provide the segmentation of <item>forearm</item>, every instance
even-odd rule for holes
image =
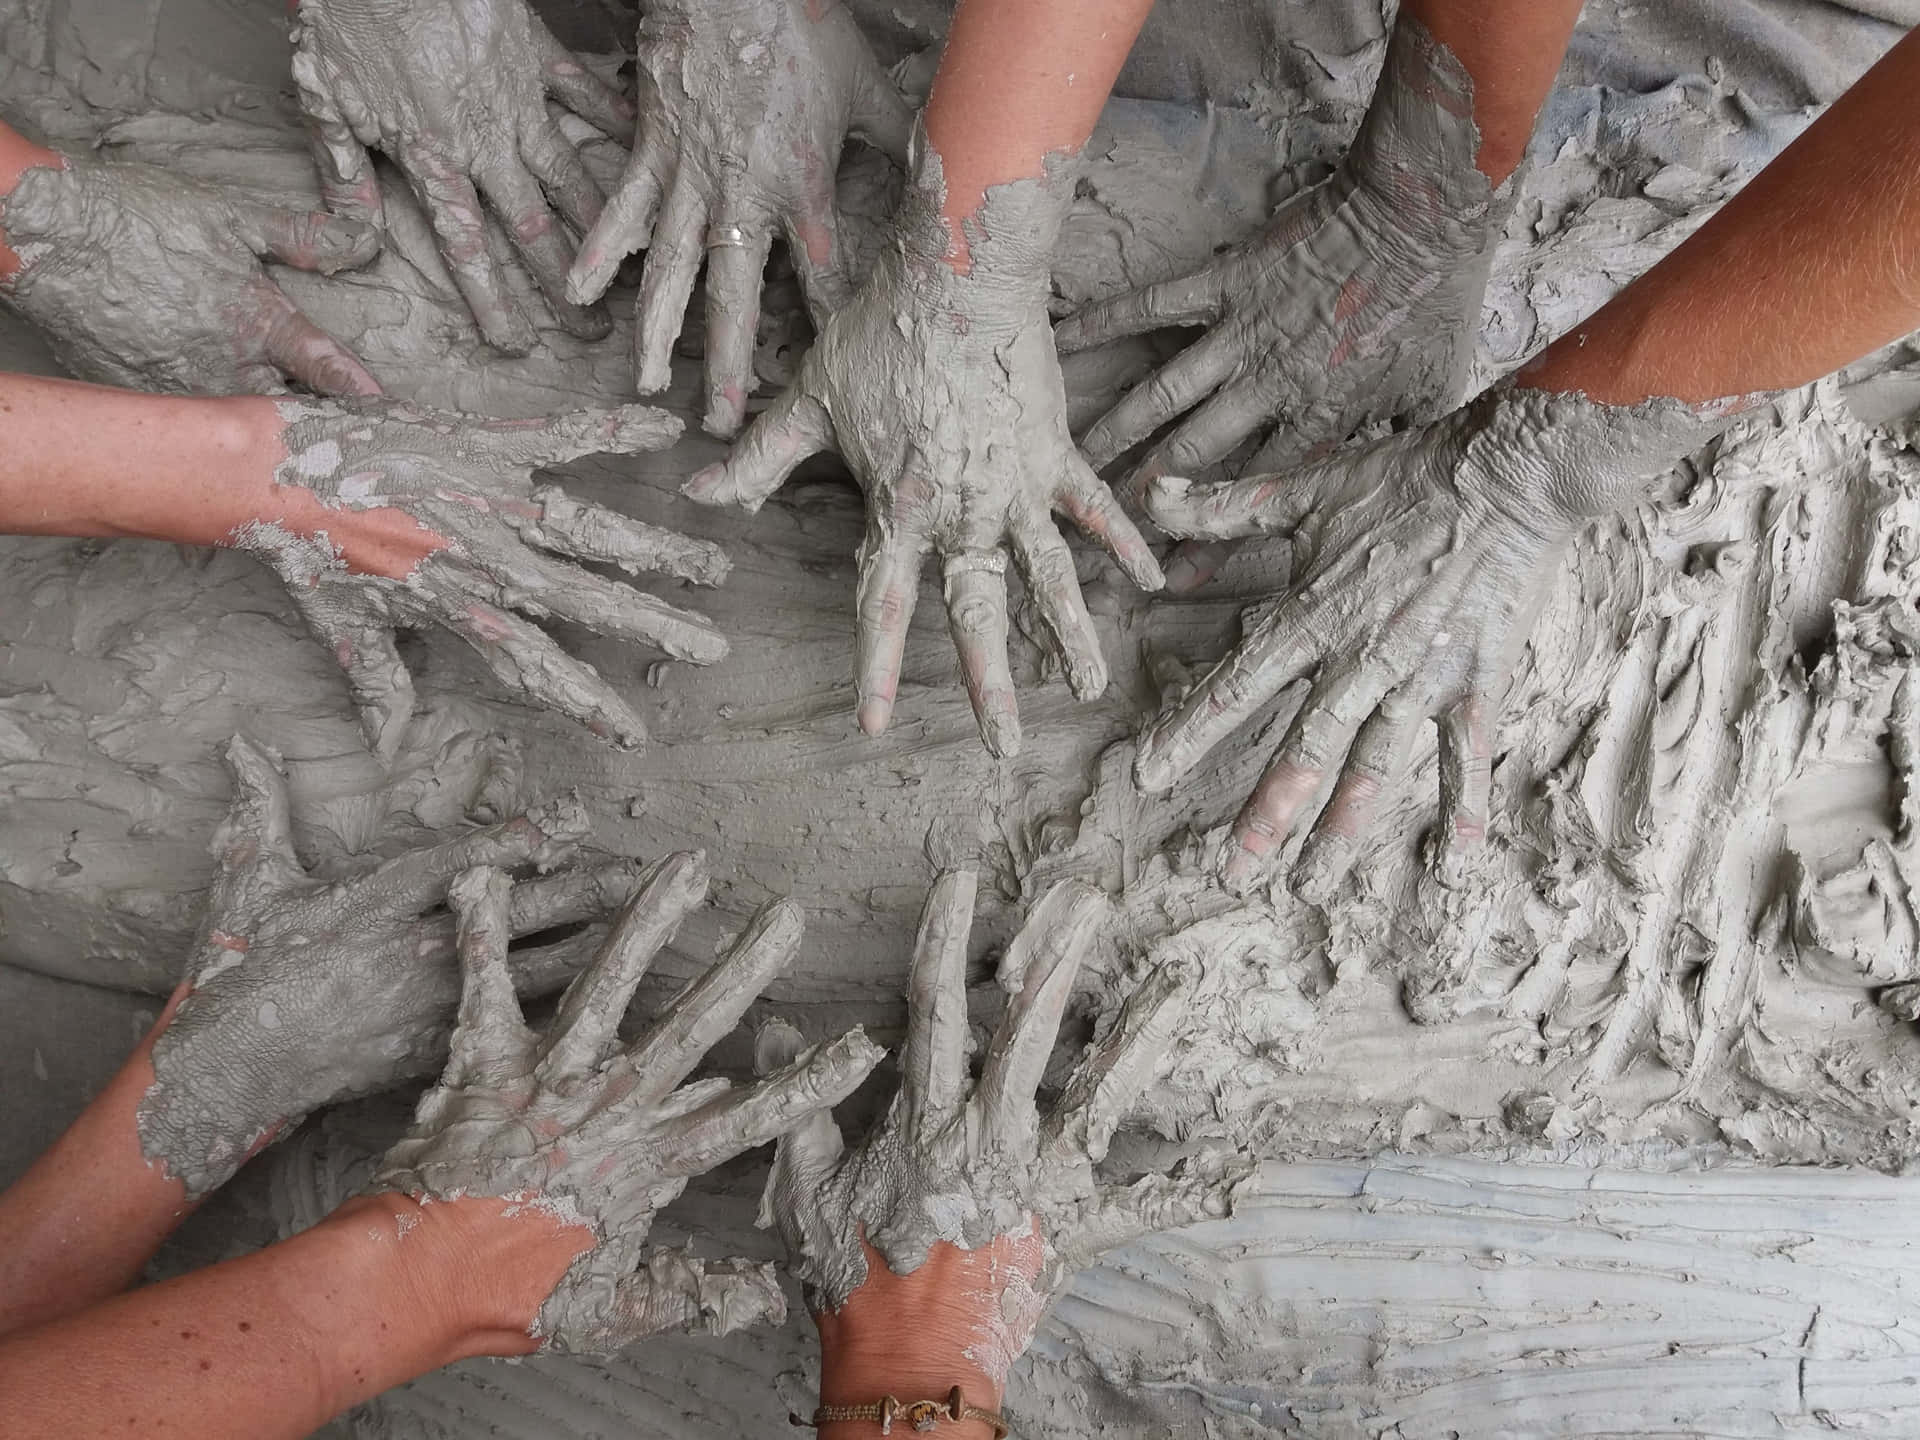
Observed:
[[[1048,0],[962,0],[956,11],[925,112],[927,139],[941,157],[947,193],[943,212],[953,230],[955,268],[965,270],[966,241],[958,225],[976,211],[987,188],[1010,180],[1039,177],[1048,154],[1077,151],[1086,142],[1151,6],[1151,0]]]
[[[355,569],[404,577],[438,542],[398,510],[329,508],[302,486],[282,483],[275,470],[288,458],[278,401],[263,397],[208,398],[163,396],[40,377],[0,374],[0,533],[89,537],[134,537],[203,545],[227,544],[238,530],[257,521],[305,535],[327,532],[337,545],[349,546]]]
[[[153,1041],[166,1014],[129,1060],[59,1140],[22,1178],[0,1195],[0,1336],[73,1313],[129,1287],[162,1241],[191,1209],[181,1183],[144,1158],[136,1128],[136,1108],[155,1078],[150,1058]]]
[[[1698,403],[1804,385],[1920,327],[1920,119],[1911,99],[1920,82],[1920,33],[1908,36],[1691,238],[1521,372],[1519,384],[1540,389],[1581,392],[1606,403],[1632,404],[1657,395]]]
[[[23,171],[35,167],[64,167],[65,159],[59,152],[35,144],[0,121],[0,198],[10,193]],[[0,285],[20,268],[20,258],[8,245],[4,225],[0,223]]]
[[[50,1440],[126,1433],[192,1435],[202,1440],[306,1436],[337,1412],[430,1369],[470,1355],[527,1353],[536,1344],[526,1332],[539,1303],[580,1248],[581,1235],[537,1214],[503,1220],[500,1202],[460,1201],[427,1208],[397,1195],[380,1195],[353,1200],[312,1230],[266,1250],[107,1302],[81,1314],[0,1339],[0,1393],[8,1397],[0,1435]]]

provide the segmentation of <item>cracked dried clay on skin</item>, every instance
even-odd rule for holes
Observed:
[[[1325,780],[1339,775],[1294,869],[1292,883],[1304,899],[1325,905],[1344,877],[1419,724],[1439,722],[1441,808],[1433,859],[1442,879],[1456,881],[1485,837],[1493,733],[1514,656],[1526,640],[1541,591],[1566,545],[1586,523],[1644,499],[1649,483],[1724,428],[1756,396],[1700,407],[1661,397],[1632,406],[1605,405],[1580,396],[1503,385],[1437,422],[1290,471],[1208,486],[1162,476],[1148,488],[1147,511],[1168,533],[1184,537],[1291,536],[1295,548],[1290,589],[1247,612],[1242,641],[1146,730],[1135,761],[1136,780],[1149,792],[1169,789],[1225,737],[1291,686],[1302,687],[1304,700],[1220,856],[1222,879],[1239,893],[1261,881],[1293,831],[1311,819]]]
[[[642,7],[637,44],[641,132],[620,185],[583,243],[569,279],[568,295],[579,304],[600,299],[626,255],[648,251],[633,331],[638,392],[656,394],[669,384],[671,356],[702,260],[707,261],[705,429],[726,438],[738,432],[752,383],[762,273],[776,232],[784,236],[817,329],[853,295],[851,256],[839,233],[834,181],[848,133],[860,135],[904,164],[913,111],[887,78],[845,7],[834,0],[657,0]]]
[[[681,852],[660,862],[587,969],[570,985],[544,1035],[535,1035],[521,1015],[507,961],[513,887],[503,871],[482,865],[459,876],[449,894],[457,919],[462,994],[446,1072],[419,1102],[413,1127],[385,1156],[368,1187],[427,1199],[485,1195],[519,1201],[591,1230],[597,1243],[577,1257],[543,1304],[532,1331],[548,1350],[606,1354],[660,1330],[691,1328],[723,1333],[763,1320],[783,1321],[785,1302],[770,1265],[740,1260],[705,1262],[681,1251],[651,1251],[646,1243],[652,1218],[684,1190],[687,1180],[772,1139],[853,1092],[884,1052],[856,1028],[751,1086],[735,1088],[722,1078],[682,1083],[712,1045],[733,1029],[764,986],[788,967],[804,930],[799,908],[782,899],[762,908],[722,959],[679,993],[632,1045],[621,1045],[617,1029],[652,958],[707,893],[705,857]]]
[[[477,863],[550,869],[564,861],[587,830],[586,814],[575,800],[548,804],[508,821],[404,853],[347,882],[331,884],[310,877],[294,851],[287,784],[272,756],[245,737],[234,737],[225,754],[236,798],[212,845],[220,866],[199,936],[187,960],[186,996],[153,1047],[154,1082],[140,1104],[137,1119],[143,1154],[182,1182],[193,1200],[222,1185],[250,1153],[316,1109],[433,1073],[445,1059],[459,991],[451,919],[439,911],[451,878]],[[546,876],[518,887],[506,925],[514,935],[529,934],[602,916],[640,888],[646,872],[629,861]],[[511,956],[512,983],[525,995],[554,991],[586,962],[599,930]]]
[[[834,315],[802,361],[798,380],[749,427],[726,461],[693,475],[684,492],[701,503],[761,506],[802,460],[831,447],[839,452],[866,494],[867,526],[858,557],[856,683],[861,727],[876,736],[891,720],[908,628],[927,556],[939,558],[951,631],[983,740],[996,757],[1018,753],[1021,733],[1007,648],[1009,551],[1060,654],[1069,684],[1080,699],[1098,696],[1107,685],[1108,667],[1079,585],[1075,557],[1054,524],[1056,510],[1105,547],[1137,586],[1156,590],[1163,580],[1154,556],[1112,495],[1076,452],[1067,430],[1064,387],[1047,317],[1049,259],[1077,172],[1076,157],[1050,155],[1042,177],[993,185],[964,227],[971,268],[959,275],[948,261],[954,238],[941,212],[946,190],[940,158],[916,126],[912,175],[887,243],[855,298]]]
[[[489,241],[483,203],[497,218],[561,327],[581,339],[602,339],[612,326],[602,309],[573,305],[566,297],[566,278],[574,250],[563,223],[584,234],[600,216],[604,195],[548,112],[548,96],[616,140],[632,139],[634,107],[562,46],[522,0],[299,0],[292,22],[293,72],[329,210],[384,228],[383,206],[368,150],[385,152],[404,175],[431,223],[439,249],[486,342],[504,353],[526,354],[538,340],[533,321],[513,298]]]
[[[1107,902],[1097,890],[1074,881],[1057,884],[1040,900],[1002,959],[999,979],[1011,997],[977,1081],[969,1082],[966,962],[976,883],[970,872],[941,875],[929,896],[915,943],[900,1086],[882,1121],[851,1151],[824,1111],[780,1139],[758,1222],[779,1232],[814,1311],[841,1309],[869,1277],[863,1238],[897,1275],[915,1271],[942,1240],[967,1251],[997,1245],[1008,1263],[992,1267],[1001,1290],[986,1305],[967,1354],[997,1382],[1027,1347],[1050,1302],[1073,1274],[1105,1251],[1143,1234],[1231,1214],[1235,1191],[1253,1173],[1253,1160],[1236,1154],[1198,1156],[1176,1173],[1114,1183],[1097,1174],[1112,1136],[1180,1032],[1193,974],[1185,964],[1163,964],[1135,990],[1108,1034],[1086,1052],[1044,1119],[1035,1101],[1077,973]],[[777,1020],[762,1030],[755,1049],[762,1068],[786,1063],[805,1043],[793,1027]]]
[[[265,259],[326,274],[365,264],[379,250],[378,234],[354,220],[260,203],[184,175],[147,165],[66,160],[64,167],[28,167],[0,202],[0,240],[22,257],[21,270],[0,281],[0,298],[42,332],[65,367],[77,377],[149,391],[216,394],[279,393],[289,378],[319,393],[377,395],[381,388],[356,355],[309,320],[276,285],[260,262]]]
[[[371,746],[385,759],[398,747],[413,706],[413,683],[396,649],[394,627],[440,625],[465,639],[503,684],[627,747],[645,743],[645,724],[620,695],[520,614],[570,620],[611,636],[658,647],[676,658],[707,665],[726,655],[727,642],[704,617],[593,573],[572,561],[614,564],[630,574],[645,570],[708,586],[723,580],[729,564],[719,549],[531,482],[532,469],[589,454],[645,452],[669,447],[681,431],[679,418],[646,406],[580,411],[532,421],[489,420],[386,402],[280,401],[287,457],[274,470],[279,487],[307,492],[330,510],[397,511],[416,522],[432,549],[401,580],[365,571],[322,529],[302,535],[265,517],[238,529],[228,543],[257,555],[283,579],[304,620],[345,670]]]
[[[1151,476],[1203,470],[1263,429],[1271,432],[1247,468],[1261,474],[1337,445],[1363,423],[1400,414],[1428,422],[1460,403],[1492,256],[1519,189],[1520,171],[1495,188],[1477,167],[1472,78],[1453,54],[1405,11],[1393,31],[1375,95],[1351,149],[1332,177],[1286,201],[1263,232],[1190,274],[1108,299],[1061,322],[1055,340],[1067,354],[1119,337],[1171,326],[1206,325],[1207,333],[1134,389],[1084,434],[1083,449],[1100,468],[1171,422],[1180,421],[1135,468],[1127,490],[1136,502]]]

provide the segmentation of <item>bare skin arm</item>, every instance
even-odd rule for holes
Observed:
[[[425,1205],[385,1192],[350,1201],[317,1227],[263,1251],[108,1301],[87,1311],[0,1339],[1,1438],[49,1440],[119,1434],[181,1434],[209,1440],[299,1440],[338,1412],[418,1374],[468,1356],[525,1354],[537,1347],[528,1330],[542,1301],[593,1236],[582,1226],[565,1226],[537,1208],[480,1197]]]
[[[1920,77],[1920,36],[1908,36],[1696,234],[1515,377],[1430,426],[1286,472],[1204,487],[1169,477],[1148,498],[1153,517],[1173,534],[1215,537],[1290,533],[1296,545],[1292,587],[1227,656],[1144,736],[1135,772],[1144,787],[1163,790],[1288,683],[1311,676],[1313,689],[1235,825],[1221,858],[1223,877],[1237,889],[1260,881],[1294,836],[1312,827],[1291,874],[1296,891],[1321,904],[1331,898],[1393,781],[1414,728],[1432,718],[1440,730],[1440,816],[1434,855],[1442,878],[1460,878],[1486,835],[1493,734],[1508,670],[1529,627],[1535,599],[1567,542],[1591,519],[1636,505],[1656,480],[1754,398],[1810,382],[1920,326],[1920,125],[1909,102]],[[1387,539],[1401,560],[1389,573],[1364,562]],[[1321,787],[1338,773],[1322,810]]]
[[[1806,384],[1920,327],[1920,127],[1912,101],[1920,79],[1920,36],[1908,35],[1685,243],[1521,371],[1520,385],[1544,390],[1577,391],[1610,404],[1632,404],[1653,395],[1697,403]]]
[[[132,1283],[165,1238],[192,1209],[182,1182],[145,1160],[137,1132],[136,1109],[155,1079],[151,1056],[154,1041],[178,1004],[178,994],[123,1067],[58,1140],[19,1180],[0,1195],[0,1336],[67,1315],[121,1291]]]

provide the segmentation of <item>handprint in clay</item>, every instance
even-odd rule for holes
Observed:
[[[982,736],[995,756],[1016,754],[1021,734],[1008,651],[1007,563],[1010,551],[1079,698],[1097,697],[1107,685],[1108,668],[1078,581],[1075,557],[1056,528],[1052,512],[1061,511],[1108,550],[1137,585],[1154,590],[1163,581],[1155,557],[1105,486],[1080,458],[1067,432],[1064,387],[1047,322],[1048,256],[1072,188],[1071,165],[1054,156],[1044,178],[994,186],[966,228],[971,265],[963,274],[951,267],[940,162],[918,130],[916,170],[889,243],[856,297],[832,318],[803,361],[797,382],[748,428],[726,462],[693,475],[684,491],[698,502],[759,508],[804,458],[835,446],[867,494],[867,530],[858,554],[858,723],[871,736],[885,730],[893,712],[906,637],[927,555],[939,557],[950,627]]]
[[[534,1332],[548,1348],[604,1355],[660,1330],[693,1328],[722,1333],[762,1320],[784,1320],[784,1301],[770,1265],[741,1261],[703,1262],[679,1251],[651,1251],[646,1243],[653,1216],[680,1194],[689,1179],[771,1139],[852,1092],[884,1053],[856,1028],[749,1087],[734,1087],[721,1078],[681,1083],[710,1047],[733,1028],[764,986],[788,966],[803,930],[798,908],[783,900],[762,909],[724,958],[678,994],[634,1043],[623,1046],[616,1032],[651,959],[707,891],[704,857],[684,852],[662,861],[588,968],[570,985],[545,1033],[537,1036],[522,1018],[506,957],[513,905],[506,874],[486,866],[465,872],[452,886],[462,978],[459,1018],[445,1074],[420,1102],[412,1129],[385,1157],[370,1186],[426,1198],[490,1196],[523,1202],[590,1229],[596,1243],[577,1258],[540,1309]]]
[[[289,379],[321,394],[378,395],[381,387],[354,354],[306,317],[268,276],[263,258],[327,275],[368,262],[378,250],[378,234],[357,221],[259,203],[186,176],[145,165],[66,160],[63,166],[29,167],[0,202],[0,239],[24,262],[12,277],[0,277],[0,298],[41,330],[64,365],[77,377],[153,391],[220,394],[281,392]]]
[[[704,665],[725,656],[728,644],[704,617],[593,573],[572,561],[612,564],[634,574],[645,569],[701,584],[718,584],[729,566],[721,550],[531,482],[532,469],[597,452],[628,453],[666,448],[682,428],[678,418],[648,407],[579,411],[539,420],[487,420],[382,401],[349,403],[281,401],[287,457],[277,466],[275,496],[286,503],[286,517],[265,514],[234,532],[229,543],[256,554],[282,577],[308,625],[345,670],[371,744],[384,759],[394,754],[413,709],[413,684],[395,646],[394,627],[440,625],[466,640],[505,685],[627,747],[647,738],[641,717],[587,664],[574,659],[521,614],[564,619]]]
[[[1100,468],[1167,424],[1181,422],[1149,452],[1129,482],[1132,501],[1154,474],[1191,473],[1221,460],[1257,431],[1271,431],[1248,468],[1260,474],[1328,450],[1368,420],[1404,414],[1428,421],[1460,402],[1492,249],[1502,231],[1519,180],[1511,176],[1496,191],[1477,168],[1472,79],[1462,65],[1405,11],[1396,25],[1372,106],[1350,152],[1334,175],[1285,203],[1262,233],[1217,257],[1197,272],[1104,300],[1061,322],[1055,336],[1062,352],[1078,351],[1120,336],[1171,326],[1206,326],[1206,333],[1131,392],[1084,434],[1083,449]]]
[[[624,142],[633,136],[633,106],[561,45],[523,0],[299,0],[293,12],[293,70],[329,209],[380,228],[384,223],[382,199],[368,150],[384,151],[400,169],[427,215],[446,266],[488,344],[506,353],[526,354],[536,342],[535,326],[511,293],[489,240],[484,212],[492,211],[564,330],[583,339],[601,339],[612,327],[603,310],[571,304],[564,293],[574,250],[562,221],[584,234],[600,216],[603,194],[546,107],[549,96],[605,133]]]
[[[959,1264],[985,1291],[956,1286],[940,1303],[977,1330],[965,1338],[965,1355],[997,1386],[1072,1273],[1130,1238],[1230,1214],[1236,1190],[1254,1171],[1250,1158],[1232,1154],[1199,1156],[1175,1173],[1119,1182],[1098,1175],[1110,1141],[1178,1034],[1192,977],[1181,964],[1162,965],[1132,994],[1110,1032],[1084,1055],[1044,1117],[1035,1101],[1081,961],[1106,902],[1098,891],[1071,881],[1054,886],[1038,904],[1001,961],[1000,980],[1011,996],[976,1082],[969,1079],[966,962],[976,879],[954,871],[939,878],[924,908],[914,952],[900,1086],[882,1121],[856,1148],[848,1149],[830,1116],[816,1115],[781,1139],[763,1199],[760,1224],[778,1229],[823,1330],[866,1289],[933,1264]],[[802,1045],[797,1030],[777,1020],[761,1031],[756,1055],[763,1068],[785,1063]]]
[[[724,437],[737,433],[753,383],[752,367],[762,275],[776,229],[783,235],[817,326],[849,300],[853,288],[849,257],[837,227],[835,184],[841,150],[851,131],[904,162],[913,112],[882,71],[844,4],[829,0],[654,0],[643,6],[639,30],[640,136],[620,186],[580,248],[568,292],[580,304],[599,299],[627,254],[648,251],[634,329],[638,391],[650,395],[669,385],[671,356],[703,256],[706,269],[706,430]]]
[[[578,802],[551,803],[508,821],[401,854],[346,882],[332,884],[310,877],[294,851],[288,788],[272,756],[244,737],[234,737],[226,753],[235,799],[213,842],[219,868],[198,937],[188,959],[183,998],[153,1048],[155,1077],[137,1113],[143,1153],[200,1197],[223,1183],[250,1153],[315,1109],[432,1073],[445,1060],[459,993],[452,918],[441,909],[451,878],[477,863],[550,869],[569,855],[588,827]],[[620,862],[550,875],[516,887],[505,928],[520,936],[597,918],[622,904],[647,878],[641,866]],[[511,982],[522,995],[554,991],[584,964],[596,931],[511,954]]]
[[[1485,837],[1494,727],[1510,668],[1531,627],[1533,606],[1566,545],[1585,523],[1643,499],[1651,481],[1726,425],[1731,411],[1661,399],[1626,408],[1599,404],[1577,395],[1501,387],[1435,423],[1281,474],[1208,485],[1162,476],[1148,490],[1147,513],[1172,535],[1224,539],[1262,534],[1293,538],[1291,589],[1246,614],[1242,641],[1145,733],[1136,756],[1136,779],[1146,791],[1164,791],[1286,688],[1312,679],[1305,698],[1226,844],[1221,877],[1238,892],[1260,882],[1294,830],[1311,819],[1326,780],[1339,775],[1292,872],[1295,892],[1324,905],[1344,876],[1398,769],[1414,729],[1432,717],[1439,724],[1441,808],[1434,858],[1443,880],[1456,880]]]

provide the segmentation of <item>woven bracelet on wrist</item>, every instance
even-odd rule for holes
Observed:
[[[790,1413],[790,1424],[815,1428],[841,1421],[874,1421],[879,1423],[881,1435],[891,1434],[893,1422],[898,1419],[917,1432],[934,1431],[942,1420],[958,1423],[970,1420],[983,1421],[993,1428],[994,1440],[1005,1440],[1011,1429],[999,1413],[967,1403],[961,1387],[954,1386],[944,1401],[926,1400],[903,1402],[891,1395],[883,1396],[879,1402],[863,1405],[823,1405],[817,1408],[809,1421]]]

